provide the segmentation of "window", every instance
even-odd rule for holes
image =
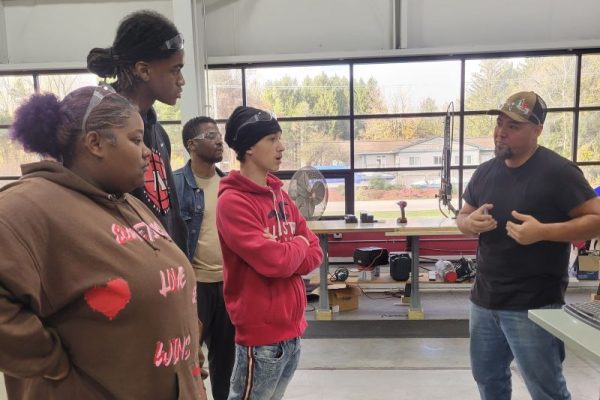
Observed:
[[[49,92],[55,94],[60,99],[64,98],[68,93],[78,88],[86,86],[97,86],[100,80],[96,75],[88,73],[81,74],[52,74],[40,75],[38,76],[40,92]]]
[[[34,85],[32,76],[8,75],[0,76],[0,125],[9,125],[13,118],[15,110],[21,102],[34,93]]]
[[[460,61],[437,61],[371,64],[354,64],[354,86],[355,114],[391,114],[425,112],[445,112],[449,102],[454,101],[456,105],[460,96]]]
[[[24,151],[19,143],[13,141],[8,137],[8,128],[0,128],[0,176],[9,177],[17,177],[21,175],[21,164],[30,163],[30,162],[39,161],[39,156]]]
[[[525,90],[533,90],[542,97],[550,108],[574,106],[576,56],[551,56],[516,58],[502,58],[471,60],[467,60],[465,64],[465,88],[465,107],[467,111],[497,109],[502,102],[513,93]]]
[[[60,100],[68,93],[80,87],[98,85],[99,79],[96,75],[85,72],[73,71],[74,72],[53,73],[21,75],[0,74],[0,184],[6,183],[8,178],[22,175],[20,165],[26,163],[37,161],[41,158],[35,154],[26,153],[19,144],[10,140],[8,136],[8,130],[13,118],[15,109],[28,97],[34,93],[35,82],[37,82],[38,92],[46,92],[55,94]],[[157,102],[154,105],[160,121],[168,121],[163,124],[170,138],[172,146],[172,165],[173,169],[179,168],[187,158],[186,152],[181,143],[181,128],[180,121],[181,117],[179,105],[173,107]]]
[[[579,124],[579,130],[577,154],[577,161],[584,162],[596,162],[600,161],[600,111],[583,111],[580,113]]]
[[[584,175],[592,187],[595,188],[600,187],[600,165],[595,165],[597,166],[582,166],[581,168],[584,174]]]
[[[296,67],[250,68],[246,70],[246,77],[247,104],[250,106],[274,111],[278,117],[340,116],[349,114],[349,69],[347,65]]]
[[[12,141],[8,134],[10,124],[14,116],[14,112],[19,105],[34,93],[34,75],[0,75],[0,180],[0,186],[8,183],[7,177],[21,176],[21,164],[38,161],[40,157],[35,154],[25,152],[19,143]],[[76,87],[83,86],[87,84],[94,85],[96,81],[92,80],[81,79],[82,75],[77,74],[57,75],[42,75],[38,76],[40,91],[55,93],[61,99],[64,95],[65,91],[68,92]]]
[[[542,133],[538,139],[538,143],[556,152],[566,158],[571,158],[572,150],[572,142],[573,122],[574,114],[571,112],[549,112],[546,117]]]
[[[403,118],[383,118],[355,119],[354,131],[355,137],[354,147],[355,161],[355,168],[381,168],[393,166],[398,167],[414,166],[422,164],[410,164],[408,159],[416,154],[421,155],[423,164],[432,166],[437,165],[434,158],[442,153],[444,142],[443,135],[444,117]],[[458,140],[454,141],[453,151],[458,151]],[[376,159],[381,159],[384,166],[379,166]],[[457,127],[458,120],[456,117],[454,122]]]
[[[234,109],[238,106],[243,104],[242,87],[242,76],[241,69],[212,69],[208,71],[208,97],[207,102],[210,106],[210,115],[215,119],[227,119]]]
[[[486,112],[496,108],[511,94],[521,90],[535,90],[546,100],[549,110],[539,143],[578,163],[594,187],[600,185],[600,77],[600,49],[582,50],[533,51],[516,58],[514,54],[474,55],[396,57],[384,60],[361,59],[318,62],[222,65],[208,70],[208,114],[216,119],[223,134],[224,123],[235,107],[242,104],[275,111],[282,127],[285,150],[280,178],[289,179],[297,168],[308,165],[319,168],[328,181],[330,199],[325,215],[337,215],[367,211],[379,218],[397,217],[399,199],[409,200],[408,213],[413,216],[424,215],[439,216],[438,198],[443,157],[445,114],[451,103],[454,107],[451,158],[453,205],[458,209],[460,194],[478,165],[494,157],[494,132],[496,117]],[[37,88],[55,93],[60,96],[77,87],[97,83],[96,77],[83,71],[74,70],[60,73],[0,73],[0,185],[21,174],[19,164],[36,160],[36,156],[24,152],[7,138],[15,107]],[[189,157],[181,142],[181,114],[179,105],[172,107],[156,102],[155,109],[172,142],[172,169],[180,168]],[[224,171],[240,168],[234,152],[225,145],[224,159],[219,166]]]
[[[355,179],[355,201],[354,208],[357,214],[361,212],[373,213],[376,219],[387,219],[396,218],[401,214],[397,203],[400,199],[408,202],[407,214],[412,217],[436,217],[441,216],[439,209],[439,200],[436,196],[440,189],[440,170],[423,170],[377,173],[373,172],[367,173],[358,173],[359,177]],[[451,177],[452,189],[451,204],[458,209],[458,171],[452,171]]]
[[[585,54],[582,56],[581,71],[581,77],[580,106],[600,106],[600,93],[597,88],[600,84],[600,54]]]
[[[465,158],[464,165],[477,165],[486,161],[494,157],[494,144],[493,133],[496,122],[496,117],[488,115],[477,115],[475,116],[465,116],[464,121],[465,121],[464,134],[465,138],[464,143],[464,152],[471,155],[471,159]]]
[[[320,121],[280,121],[282,132],[283,142],[285,149],[282,162],[281,169],[294,171],[304,166],[324,167],[349,168],[350,164],[350,154],[349,125],[348,121],[336,120]]]
[[[163,123],[162,125],[166,132],[169,138],[171,146],[171,166],[173,171],[180,168],[184,166],[185,163],[189,157],[187,151],[184,147],[182,139],[182,126],[179,124],[171,124]]]

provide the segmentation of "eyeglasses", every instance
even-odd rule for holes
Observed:
[[[211,131],[207,132],[201,133],[200,134],[190,140],[200,139],[215,140],[219,139],[220,140],[222,139],[222,135],[220,132],[216,131]]]
[[[183,49],[184,44],[184,40],[181,34],[179,32],[177,35],[170,39],[166,41],[161,45],[159,49],[162,50],[179,50]]]
[[[276,117],[274,113],[270,111],[260,111],[256,114],[255,114],[239,126],[233,139],[234,141],[237,140],[238,135],[241,130],[246,126],[254,123],[261,122],[266,122],[276,120]]]
[[[106,96],[113,95],[117,94],[113,87],[109,85],[104,85],[96,87],[91,97],[87,108],[84,114],[82,121],[82,130],[85,134],[86,130],[85,128],[88,118],[91,113],[102,101]]]

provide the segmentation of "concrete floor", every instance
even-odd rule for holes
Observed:
[[[400,339],[308,339],[303,341],[303,353],[300,365],[286,393],[286,400],[360,400],[417,399],[473,400],[480,399],[470,371],[467,338],[404,338]],[[600,399],[600,365],[594,365],[568,351],[564,366],[564,371],[573,400],[584,399]],[[513,400],[530,399],[518,370],[513,365]]]
[[[286,393],[285,400],[367,400],[411,399],[478,400],[479,396],[470,372],[467,338],[404,338],[400,339],[305,339],[302,344],[303,348],[300,365]],[[600,400],[600,365],[593,365],[569,351],[563,367],[573,400]],[[517,369],[513,365],[513,400],[524,400],[530,398]],[[6,396],[2,383],[0,399],[5,400]]]
[[[326,325],[315,324],[312,308],[318,303],[310,302],[306,315],[309,322],[308,338],[304,338],[300,365],[286,393],[285,400],[363,400],[416,399],[475,400],[480,398],[471,375],[468,354],[469,340],[461,329],[452,331],[451,327],[455,324],[464,325],[468,317],[468,290],[448,291],[424,291],[421,299],[425,315],[424,326],[414,333],[411,329],[413,321],[406,321],[406,306],[400,304],[400,299],[379,293],[366,293],[370,298],[361,295],[359,310],[341,313],[334,316],[338,325],[334,331],[325,329]],[[583,358],[567,349],[564,371],[573,400],[600,400],[600,365]],[[530,399],[517,367],[513,365],[513,400]],[[592,290],[591,285],[578,288],[572,284],[567,294],[567,302],[587,301]],[[385,322],[390,323],[377,331],[383,338],[370,334],[369,328]],[[1,385],[0,400],[5,400],[6,396]]]

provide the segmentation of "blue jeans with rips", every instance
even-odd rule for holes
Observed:
[[[298,364],[300,356],[301,340],[298,336],[297,338],[292,339],[269,345],[250,347],[236,344],[236,352],[228,400],[277,400],[282,399],[286,389],[293,376]]]
[[[472,374],[478,386],[481,400],[511,400],[512,388],[510,364],[514,358],[530,394],[533,400],[571,400],[562,371],[562,363],[565,357],[564,343],[529,319],[527,310],[495,310],[487,309],[471,303],[470,308],[470,351]],[[541,308],[560,308],[559,303]]]

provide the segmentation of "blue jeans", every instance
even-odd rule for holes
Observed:
[[[472,374],[477,383],[482,400],[510,400],[512,391],[510,364],[514,358],[530,394],[533,400],[571,400],[562,371],[562,363],[565,357],[564,343],[529,319],[527,310],[490,310],[471,303],[470,312],[470,351]],[[552,305],[542,308],[560,308],[560,305]]]
[[[228,400],[248,399],[253,400],[277,400],[282,398],[288,385],[292,378],[299,362],[301,343],[300,337],[269,345],[250,347],[236,344],[236,352]]]

